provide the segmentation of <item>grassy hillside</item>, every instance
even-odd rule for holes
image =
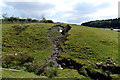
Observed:
[[[15,72],[7,70],[3,70],[2,73],[2,77],[5,78],[48,78],[45,76],[41,76],[33,74],[35,73],[25,72]],[[59,73],[57,77],[54,78],[72,78],[76,77],[81,78],[86,78],[84,76],[80,75],[75,71],[77,70],[64,69],[66,70],[60,70],[58,71]],[[72,73],[72,74],[71,75],[71,73]]]
[[[67,41],[65,41],[65,44],[61,46],[66,53],[61,55],[60,56],[58,60],[64,68],[63,70],[58,70],[58,76],[55,77],[58,78],[72,78],[76,77],[80,78],[84,78],[88,77],[86,72],[84,69],[90,67],[100,72],[102,72],[101,69],[98,69],[94,68],[95,63],[99,63],[106,64],[106,63],[108,59],[116,65],[119,63],[117,63],[118,59],[118,32],[107,30],[95,28],[87,27],[83,26],[73,25],[71,24],[70,26],[72,27],[68,34]],[[33,61],[34,63],[39,62],[43,63],[49,58],[52,53],[51,54],[51,49],[53,49],[53,46],[51,42],[46,38],[46,34],[49,28],[57,24],[55,23],[35,23],[25,24],[26,25],[28,25],[28,27],[22,28],[21,25],[23,26],[24,24],[12,24],[3,24],[3,34],[3,56],[11,55],[18,56],[17,60],[18,59],[20,58],[19,54],[23,54],[25,53],[29,54],[28,57],[32,56],[34,59]],[[25,77],[33,76],[37,77],[39,76],[36,76],[32,73],[23,73],[25,72],[20,73],[3,70],[3,77],[7,77],[12,78],[15,74],[19,74],[15,77],[19,77],[24,74],[26,75]],[[79,64],[83,66],[81,71],[79,70],[77,71],[72,68],[76,66],[73,64]],[[24,67],[22,68],[17,67],[9,65],[11,66],[9,68],[21,69],[24,70]],[[21,62],[12,60],[12,64],[20,64]],[[59,23],[59,24],[64,26],[65,24]],[[22,59],[27,58],[22,56]],[[8,75],[11,74],[11,76]],[[29,63],[24,63],[27,64]],[[67,69],[70,68],[72,69]],[[74,74],[69,74],[72,73]]]
[[[72,28],[69,32],[69,36],[67,41],[66,42],[65,50],[67,50],[68,54],[64,54],[61,56],[65,56],[67,57],[69,56],[71,58],[78,59],[78,62],[82,62],[85,61],[85,63],[90,61],[91,63],[91,61],[96,62],[105,62],[107,58],[107,57],[111,57],[110,58],[115,60],[117,63],[118,55],[118,32],[107,30],[97,28],[93,28],[82,26],[72,26]],[[85,57],[84,58],[84,59],[81,58]],[[75,58],[78,57],[80,58]],[[74,55],[76,56],[73,56]]]
[[[34,56],[36,61],[41,61],[45,59],[47,56],[48,58],[51,53],[52,52],[48,51],[52,49],[52,44],[46,39],[46,35],[47,29],[48,29],[53,25],[49,24],[36,24],[32,23],[34,24],[26,24],[30,26],[24,31],[21,31],[18,35],[17,32],[18,34],[17,30],[16,30],[11,26],[18,25],[20,24],[3,24],[3,54],[13,54],[22,52],[26,52],[33,55]],[[21,23],[20,25],[22,25]]]
[[[23,72],[15,72],[7,70],[3,70],[2,75],[3,78],[47,78],[44,76],[40,76],[33,74],[35,73]]]

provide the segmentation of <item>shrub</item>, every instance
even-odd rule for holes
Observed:
[[[58,75],[57,67],[47,67],[47,71],[46,69],[45,73],[48,78],[52,78]]]
[[[44,74],[45,68],[46,68],[46,64],[44,63],[38,63],[34,66],[36,66],[36,68],[34,73],[38,75]]]
[[[18,59],[21,63],[22,64],[30,62],[32,62],[34,59],[32,55],[27,53],[22,53],[18,55]]]
[[[8,55],[4,55],[3,58],[2,66],[6,68],[9,68],[15,66],[24,66],[25,63],[28,63],[33,61],[34,59],[31,54],[25,53],[21,53],[17,55],[12,54]]]
[[[45,71],[45,75],[49,78],[50,78],[54,77],[58,75],[58,71],[56,65],[55,66],[55,62],[51,61],[48,61],[47,64],[46,70]]]
[[[40,63],[42,62],[37,62],[29,63],[25,64],[25,66],[27,70],[27,71],[32,72],[33,72],[37,75],[43,75],[48,77],[51,78],[55,76],[57,76],[58,73],[57,68],[55,65],[56,64],[52,61],[47,61],[49,62],[44,62]]]
[[[51,20],[42,20],[39,22],[44,23],[55,23]]]
[[[51,20],[47,20],[47,23],[55,23]]]
[[[16,31],[16,34],[18,34],[23,31],[26,30],[27,27],[29,27],[29,25],[15,25],[11,27]]]
[[[85,68],[81,67],[83,68],[78,69],[78,73],[85,76],[88,76],[86,71]]]
[[[5,55],[4,57],[3,55],[2,66],[2,67],[7,68],[8,68],[14,65],[14,60],[16,60],[16,57],[13,55]]]

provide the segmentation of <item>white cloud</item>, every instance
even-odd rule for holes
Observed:
[[[68,22],[73,23],[81,23],[86,21],[103,19],[107,19],[114,18],[118,17],[118,0],[114,1],[116,0],[105,0],[107,1],[103,0],[105,1],[101,0],[100,1],[94,0],[89,1],[87,0],[83,0],[79,1],[76,5],[74,5],[77,9],[72,11],[71,13],[69,12],[67,12],[64,16],[64,20],[65,18]]]
[[[46,15],[50,15],[48,16],[52,15],[54,9],[54,5],[49,3],[45,3],[35,2],[6,2],[4,3],[8,6],[5,6],[3,10],[4,12],[9,14],[11,17],[11,15],[25,17],[27,17],[38,18],[36,19],[40,18],[43,14]],[[10,11],[11,10],[13,11]]]
[[[112,5],[108,7],[97,11],[97,12],[94,13],[89,15],[90,16],[94,17],[96,19],[104,19],[113,18],[117,18],[118,16],[118,0],[114,1],[115,0],[111,0],[108,2],[106,2],[111,4]],[[109,0],[107,0],[107,1],[108,1]]]
[[[6,6],[5,5],[3,1],[0,1],[0,20],[2,17],[2,12],[3,14],[2,10],[2,7]]]
[[[48,17],[46,18],[53,19],[55,21],[59,21],[73,23],[80,23],[86,21],[99,19],[103,19],[114,18],[118,16],[118,1],[120,0],[4,0],[4,1],[3,0],[1,4],[0,2],[0,6],[2,3],[2,6],[6,7],[8,11],[8,12],[17,13],[18,17],[20,15],[19,12],[21,9],[21,15],[24,16],[29,17],[27,16],[35,17],[39,17],[44,14],[44,15]],[[39,3],[41,4],[39,5],[48,3],[53,5],[55,6],[49,9],[46,9],[50,7],[48,7],[45,9],[44,9],[46,6],[50,6],[48,4],[45,6],[41,6],[43,9],[43,11],[41,8],[41,11],[37,10],[36,11],[34,5],[33,8],[29,9],[28,11],[26,10],[22,10],[22,8],[17,10],[16,11],[16,7],[11,8],[10,6],[4,4],[3,2],[35,2]],[[85,4],[86,3],[88,4]]]

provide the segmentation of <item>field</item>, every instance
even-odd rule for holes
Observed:
[[[117,66],[118,66],[118,32],[113,31],[109,30],[99,29],[101,28],[95,28],[83,26],[70,24],[71,28],[72,27],[70,31],[68,33],[67,40],[64,42],[65,44],[61,46],[62,48],[66,53],[59,56],[58,60],[64,69],[58,69],[58,76],[54,77],[57,78],[76,78],[74,77],[81,78],[89,78],[90,76],[83,70],[90,67],[92,68],[90,69],[95,69],[95,71],[102,73],[102,71],[103,70],[94,68],[96,62],[97,63],[102,63],[104,66],[108,60],[108,59]],[[34,63],[38,62],[43,63],[52,55],[51,51],[54,47],[52,43],[46,37],[46,35],[48,31],[48,29],[55,25],[59,24],[64,26],[67,24],[59,23],[39,23],[19,24],[14,24],[10,23],[6,24],[5,22],[2,27],[2,33],[1,33],[3,38],[2,39],[2,50],[3,56],[10,55],[18,55],[22,53],[26,53],[32,55],[32,56],[34,59]],[[15,75],[17,75],[16,78],[19,77],[28,78],[26,77],[33,78],[47,78],[44,76],[35,75],[34,73],[26,72],[14,72],[6,70],[3,70],[3,78],[15,78],[14,74]],[[29,25],[28,27],[22,30],[18,30],[18,27],[20,26],[17,26],[17,29],[14,25]],[[24,70],[24,67],[12,66],[11,67],[11,64],[9,68]],[[76,68],[77,65],[78,67],[78,64],[83,66],[84,64],[84,67],[82,67],[82,71]],[[14,61],[12,64],[18,63]]]
[[[69,32],[69,36],[67,41],[66,42],[67,46],[65,47],[69,48],[68,51],[70,53],[66,54],[63,54],[63,56],[67,56],[75,58],[73,57],[75,56],[71,56],[69,55],[74,54],[78,55],[77,54],[83,57],[86,57],[86,59],[81,59],[83,60],[78,59],[80,60],[79,62],[84,60],[88,62],[89,62],[89,60],[94,62],[95,63],[94,61],[99,62],[106,62],[104,61],[108,58],[106,57],[111,57],[111,59],[116,59],[114,60],[118,59],[118,32],[107,30],[102,29],[98,28],[93,28],[82,26],[72,26],[72,28]],[[88,54],[90,51],[92,55],[88,56],[87,52]],[[87,48],[89,49],[84,50],[82,49]],[[82,53],[81,55],[79,54]],[[93,56],[93,60],[92,58]]]

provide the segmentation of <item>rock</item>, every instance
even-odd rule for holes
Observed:
[[[47,37],[49,41],[51,41],[54,46],[54,49],[50,51],[52,52],[51,58],[49,60],[51,60],[54,61],[57,67],[59,67],[60,69],[63,69],[60,64],[57,62],[57,59],[58,59],[58,55],[60,55],[60,54],[64,54],[65,52],[62,52],[63,49],[62,48],[60,44],[61,44],[60,41],[63,41],[63,42],[66,41],[64,40],[66,36],[65,35],[71,28],[69,25],[66,25],[64,28],[63,26],[59,25],[53,26],[52,28],[49,29],[49,31],[47,32]],[[58,36],[53,36],[53,34],[48,34],[55,31],[56,32],[56,31],[59,31],[57,32],[58,33]],[[59,33],[61,33],[59,34]],[[60,35],[60,36],[59,36]]]
[[[95,63],[97,67],[103,66],[101,65],[103,64],[96,62],[98,63]]]
[[[66,25],[62,32],[62,35],[66,35],[64,34],[67,33],[71,28],[71,26],[67,25]]]

